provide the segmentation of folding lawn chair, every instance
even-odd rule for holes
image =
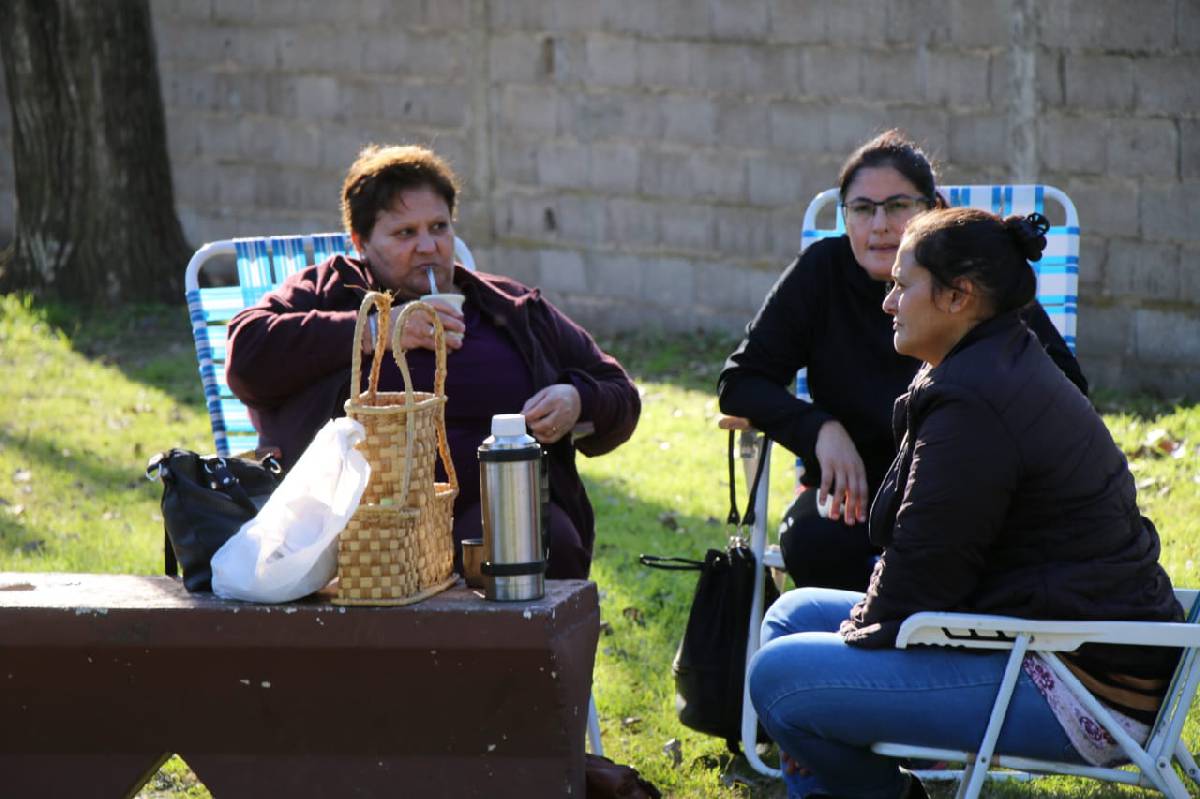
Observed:
[[[1054,223],[1047,235],[1047,247],[1041,260],[1033,265],[1037,275],[1039,300],[1073,352],[1076,344],[1078,265],[1080,231],[1076,209],[1068,196],[1058,188],[1042,185],[954,185],[940,187],[950,205],[974,207],[1002,215],[1042,212]],[[838,213],[839,189],[831,188],[817,194],[806,209],[801,236],[801,252],[818,239],[843,235],[845,231],[842,214]],[[755,500],[756,522],[751,531],[751,547],[761,567],[782,570],[784,566],[779,547],[767,543],[768,505],[768,481],[763,481]],[[751,429],[746,421],[726,416],[721,426],[741,430],[740,449],[747,475],[752,474],[759,457],[768,459],[764,467],[769,473],[770,441]],[[761,773],[778,777],[780,771],[764,764],[755,752],[757,716],[750,701],[748,683],[744,688],[742,729],[743,749],[752,766]],[[761,623],[764,611],[762,581],[758,580],[751,608],[750,631],[746,655],[747,663],[759,647]],[[796,396],[808,400],[806,370],[801,369],[796,378]],[[1047,201],[1059,207],[1047,213]],[[804,465],[797,459],[797,471]]]
[[[258,434],[251,422],[248,409],[230,390],[225,377],[228,323],[239,311],[256,303],[265,294],[280,285],[287,277],[336,254],[351,255],[353,250],[349,236],[341,233],[239,238],[210,242],[199,248],[190,260],[185,272],[185,290],[200,373],[217,455],[223,457],[255,450],[258,444]],[[216,259],[227,259],[232,256],[236,259],[237,285],[200,288],[201,269]],[[594,697],[590,695],[587,726],[588,738],[593,754],[603,755],[598,718]],[[455,236],[455,257],[468,269],[475,271],[476,267],[472,253],[463,240]]]

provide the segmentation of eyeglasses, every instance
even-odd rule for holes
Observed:
[[[863,198],[857,199],[842,205],[847,221],[851,223],[864,224],[871,222],[875,216],[876,209],[882,207],[888,220],[895,222],[904,221],[913,216],[919,211],[929,207],[930,202],[927,198],[904,195],[895,195],[879,202]]]

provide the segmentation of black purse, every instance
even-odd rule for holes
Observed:
[[[211,557],[246,522],[254,517],[282,479],[282,469],[274,457],[269,455],[260,461],[238,458],[205,457],[189,450],[173,449],[150,458],[146,471],[147,479],[160,478],[163,484],[162,511],[165,532],[164,553],[166,575],[175,576],[181,566],[186,590],[194,592],[211,590]]]
[[[734,432],[730,431],[729,446],[730,513],[726,521],[735,529],[725,550],[709,549],[702,561],[675,557],[641,556],[639,562],[652,568],[700,572],[684,634],[672,664],[676,693],[676,709],[681,723],[694,730],[725,739],[730,751],[740,752],[746,649],[749,632],[749,616],[758,570],[753,552],[740,532],[755,522],[753,503],[762,475],[765,459],[760,458],[750,491],[750,499],[745,514],[739,518],[737,509],[734,458]],[[773,581],[765,577],[765,601],[768,606],[780,596]],[[765,738],[760,726],[759,739]]]

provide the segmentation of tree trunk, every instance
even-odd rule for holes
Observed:
[[[16,192],[16,236],[9,263],[0,265],[0,291],[26,290],[49,296],[85,301],[148,300],[180,300],[183,270],[190,253],[175,212],[156,57],[148,0],[0,0],[0,50],[11,108]]]

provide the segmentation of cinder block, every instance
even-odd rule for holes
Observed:
[[[556,23],[548,12],[548,7],[544,0],[502,0],[498,2],[491,2],[486,4],[489,15],[488,25],[491,30],[499,31],[522,30],[539,30],[553,29]]]
[[[1107,118],[1089,117],[1066,117],[1046,114],[1037,119],[1038,151],[1042,162],[1048,170],[1080,174],[1103,174],[1106,169],[1106,140],[1110,123]]]
[[[640,156],[637,146],[621,143],[612,144],[595,144],[590,146],[589,159],[589,177],[586,185],[601,192],[614,193],[635,193],[639,184],[639,174]]]
[[[1011,29],[1014,14],[1019,13],[1012,0],[955,0],[946,7],[949,21],[949,41],[962,48],[1007,49],[1011,43]]]
[[[1173,311],[1143,308],[1134,311],[1135,353],[1138,359],[1160,363],[1171,363],[1194,370],[1200,369],[1200,315],[1193,312]]]
[[[663,137],[664,117],[661,97],[641,93],[591,92],[582,90],[573,93],[563,100],[569,104],[569,119],[563,117],[562,130],[583,141],[608,138],[643,139],[657,141]]]
[[[720,98],[717,102],[717,113],[716,122],[718,146],[742,150],[751,149],[766,149],[770,143],[770,133],[769,116],[767,103],[760,99],[742,99]]]
[[[826,13],[827,40],[830,45],[873,45],[877,46],[886,40],[888,17],[887,11],[872,0],[840,0],[840,2],[830,3]]]
[[[1156,243],[1129,239],[1111,239],[1110,244],[1106,286],[1107,292],[1118,297],[1131,297],[1135,299],[1178,300],[1181,295],[1180,253],[1177,245]]]
[[[752,204],[769,207],[799,203],[808,199],[802,191],[801,187],[805,173],[800,164],[774,156],[750,156],[748,159],[749,199]]]
[[[557,223],[560,240],[582,245],[611,245],[611,239],[608,233],[606,206],[606,199],[602,196],[569,194],[558,194],[554,201],[554,206],[557,213]]]
[[[796,153],[824,152],[831,149],[828,140],[828,107],[822,104],[791,103],[782,101],[773,103],[768,107],[769,127],[769,145],[775,149]]]
[[[500,89],[500,114],[496,121],[500,129],[514,131],[526,131],[552,137],[558,131],[558,117],[559,95],[555,88],[548,86],[535,86],[515,84],[504,84]]]
[[[1133,313],[1130,307],[1117,303],[1107,302],[1100,304],[1088,304],[1079,314],[1077,325],[1077,338],[1081,355],[1085,354],[1090,357],[1122,357],[1133,354]],[[1085,373],[1092,380],[1091,371]]]
[[[551,17],[557,30],[565,32],[592,32],[610,29],[613,17],[621,12],[614,3],[582,3],[575,0],[554,0],[549,4],[552,9]]]
[[[711,29],[713,37],[718,40],[728,39],[761,41],[766,35],[768,28],[768,6],[766,0],[709,0],[708,8],[711,19]],[[703,13],[698,8],[697,13]]]
[[[537,146],[538,172],[538,181],[540,185],[546,187],[579,189],[587,185],[590,172],[590,149],[581,145],[560,141],[546,140]]]
[[[660,204],[640,199],[617,197],[608,200],[606,208],[607,227],[611,235],[610,244],[625,247],[641,247],[655,245],[659,242],[658,220]]]
[[[1184,179],[1193,178],[1200,178],[1200,121],[1184,119],[1179,121],[1181,162],[1181,175]]]
[[[861,52],[861,66],[862,96],[867,99],[907,102],[917,102],[924,99],[926,92],[923,66],[916,50],[895,48],[887,50]],[[958,76],[963,80],[967,76]]]
[[[586,293],[589,288],[584,265],[584,259],[580,252],[575,250],[541,250],[538,254],[539,270],[539,285],[548,290],[565,292]]]
[[[1194,52],[1200,49],[1200,4],[1193,2],[1180,2],[1178,11],[1177,44],[1180,50],[1187,52]]]
[[[724,207],[716,210],[717,232],[716,248],[719,253],[730,258],[771,259],[776,256],[775,247],[774,212],[768,209],[760,209],[729,207]]]
[[[536,83],[548,80],[550,73],[546,70],[547,65],[544,53],[546,47],[554,48],[554,40],[549,34],[520,31],[495,33],[490,37],[488,50],[490,78],[497,83]]]
[[[1058,186],[1071,197],[1079,213],[1081,228],[1085,231],[1095,231],[1096,235],[1119,237],[1137,237],[1141,235],[1141,226],[1139,222],[1139,194],[1146,189],[1140,187],[1138,181],[1111,177],[1080,177],[1051,173],[1041,175],[1040,179],[1045,183]],[[1085,239],[1091,234],[1084,233]]]
[[[821,0],[768,0],[768,41],[785,44],[812,44],[825,43],[827,39],[828,24],[827,20],[830,4]]]
[[[632,86],[637,84],[637,44],[635,39],[604,34],[587,35],[585,46],[588,82],[596,86]]]
[[[1142,231],[1147,240],[1170,241],[1193,243],[1200,242],[1200,226],[1197,222],[1200,218],[1200,181],[1190,180],[1176,183],[1148,183],[1142,187],[1139,205]]]
[[[353,47],[359,55],[362,71],[367,74],[378,74],[393,78],[400,76],[407,80],[419,77],[440,81],[463,78],[466,73],[466,33],[437,31],[410,32],[396,27],[372,31],[357,31],[348,47]],[[297,61],[298,68],[303,67],[302,54]]]
[[[1067,56],[1062,52],[1052,52],[1040,51],[1035,54],[1034,77],[1036,96],[1041,108],[1060,108],[1065,102],[1065,69],[1062,65]],[[1004,95],[1011,97],[1014,90],[1012,79],[1012,58],[1007,54],[994,54],[991,59],[992,65],[992,78],[991,91],[994,103],[1011,102]]]
[[[294,78],[296,105],[296,112],[300,117],[308,119],[320,119],[336,117],[339,113],[341,107],[338,82],[332,77],[312,75],[305,75]]]
[[[1065,99],[1070,106],[1086,109],[1099,109],[1113,111],[1124,111],[1132,108],[1134,96],[1134,67],[1135,59],[1128,56],[1065,53],[1064,57]]]
[[[886,124],[889,127],[896,127],[907,133],[912,139],[924,149],[931,158],[941,158],[946,151],[949,139],[949,112],[939,107],[908,105],[889,107]]]
[[[695,88],[718,91],[761,92],[775,85],[779,79],[777,75],[771,73],[769,67],[774,48],[764,45],[729,44],[723,43],[696,44],[692,54],[691,67]]]
[[[1170,0],[1147,0],[1137,3],[1130,3],[1123,0],[1064,0],[1066,1],[1039,5],[1040,24],[1038,30],[1040,45],[1052,48],[1060,47],[1117,51],[1160,52],[1172,48],[1175,42],[1175,3]]]
[[[977,114],[964,116],[952,116],[949,121],[949,147],[947,154],[949,161],[958,166],[966,165],[981,167],[994,167],[1007,162],[1009,154],[1008,137],[1008,117]]]
[[[470,7],[469,0],[425,0],[422,4],[422,17],[426,25],[435,29],[446,29],[458,31],[467,30],[470,24]]]
[[[237,113],[241,112],[253,114],[263,112],[268,106],[269,83],[265,76],[256,73],[237,72],[233,73],[220,73],[215,76],[214,101],[222,111]]]
[[[554,195],[538,194],[532,195],[511,193],[495,196],[492,207],[493,228],[497,233],[497,240],[508,243],[515,239],[525,241],[547,242],[555,240],[558,236],[558,217]]]
[[[676,251],[692,251],[704,253],[710,252],[714,243],[714,210],[711,206],[670,203],[659,209],[660,242],[664,248]]]
[[[714,102],[708,98],[691,95],[676,94],[663,96],[659,105],[663,120],[663,130],[662,134],[664,141],[671,142],[710,145],[715,143],[716,135],[716,108]]]
[[[651,299],[661,306],[675,310],[690,309],[695,288],[693,261],[686,259],[678,258],[646,257],[642,260],[642,274],[641,278],[643,298]],[[646,321],[652,323],[661,318],[661,314],[655,314],[655,319]]]
[[[1175,179],[1179,172],[1179,149],[1176,123],[1170,120],[1154,119],[1126,119],[1113,119],[1108,128],[1107,145],[1107,168],[1109,174],[1120,176]]]
[[[690,169],[691,162],[688,153],[672,150],[653,149],[647,151],[646,156],[640,161],[638,188],[640,194],[651,197],[666,198],[690,199],[694,193],[693,175]]]
[[[536,250],[528,245],[511,244],[509,245],[492,247],[490,253],[476,254],[477,263],[482,256],[488,265],[485,271],[510,277],[530,287],[538,287],[539,277],[539,260]],[[557,300],[553,300],[557,305]]]
[[[380,100],[377,116],[383,120],[395,120],[405,124],[452,128],[464,126],[469,102],[465,87],[461,85],[452,85],[394,83],[382,85],[379,90]],[[303,82],[298,87],[298,101],[303,103]]]
[[[930,50],[928,56],[927,77],[925,99],[929,102],[941,106],[949,105],[957,108],[986,108],[989,104],[990,57],[985,53],[937,50]]]
[[[692,75],[691,70],[693,51],[699,52],[699,45],[689,42],[652,40],[639,40],[636,45],[638,84],[643,87],[689,88],[692,84]]]
[[[1080,243],[1079,268],[1079,297],[1094,298],[1100,296],[1107,296],[1106,290],[1108,269],[1107,264],[1108,260],[1109,240],[1099,235],[1091,235],[1092,230],[1085,228]]]
[[[606,252],[590,252],[588,256],[588,274],[590,286],[593,294],[605,297],[616,297],[635,300],[645,298],[646,294],[643,290],[643,278],[648,266],[637,256]]]
[[[1200,56],[1152,57],[1137,59],[1134,64],[1134,82],[1138,110],[1153,113],[1159,113],[1172,116],[1190,108],[1193,114],[1200,105],[1200,78]]]
[[[712,200],[728,203],[744,203],[747,198],[747,174],[746,159],[737,148],[721,148],[714,152],[696,151],[689,154],[687,169],[691,176],[694,198]]]
[[[802,68],[804,79],[804,91],[809,97],[832,99],[840,102],[846,99],[860,97],[862,90],[862,52],[855,48],[833,48],[826,46],[805,47]]]
[[[1190,303],[1196,313],[1200,315],[1200,247],[1186,245],[1181,248],[1180,257],[1180,271],[1181,285],[1179,298],[1184,301]]]
[[[834,102],[827,113],[827,140],[830,150],[843,159],[857,147],[877,134],[897,124],[894,119],[894,110],[880,105],[867,105],[857,106]]]
[[[881,6],[877,4],[869,12],[878,14],[883,12],[886,16],[886,26],[883,32],[885,42],[914,46],[924,44],[935,44],[953,41],[950,30],[951,15],[950,10],[957,0],[908,0],[902,3],[886,3]]]
[[[608,0],[607,4],[616,6],[608,24],[614,32],[649,38],[668,39],[706,39],[711,33],[709,16],[696,0],[658,0],[650,4],[643,0]]]

